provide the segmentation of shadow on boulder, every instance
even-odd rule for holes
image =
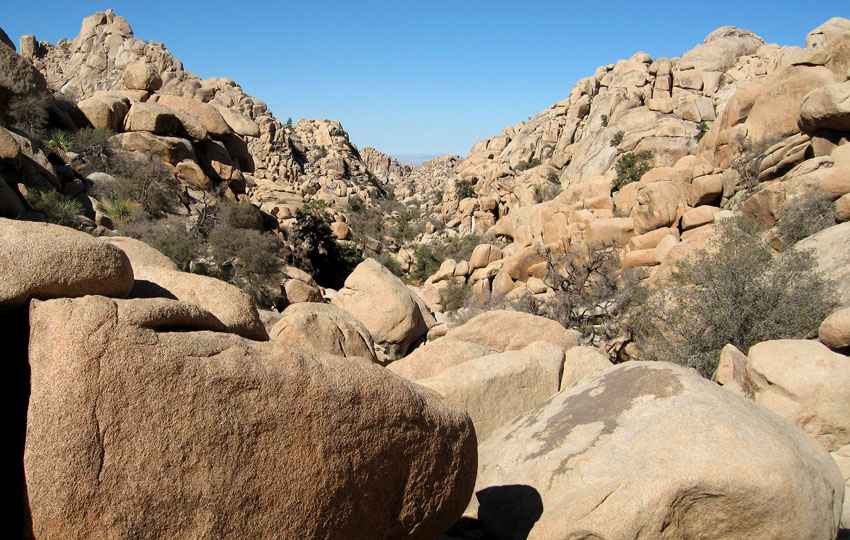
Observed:
[[[534,487],[527,485],[504,485],[489,487],[477,492],[476,496],[479,502],[478,516],[482,523],[486,523],[485,529],[488,536],[500,540],[526,540],[532,528],[543,513],[543,506],[542,499],[539,493]]]

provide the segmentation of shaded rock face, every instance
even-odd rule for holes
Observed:
[[[367,362],[345,360],[215,332],[180,331],[135,300],[121,301],[92,296],[33,303],[30,311],[32,384],[24,465],[35,538],[269,538],[432,539],[460,516],[471,494],[476,468],[476,440],[469,417],[438,398]],[[178,307],[187,323],[194,315]]]
[[[844,480],[832,459],[816,442],[784,419],[699,377],[696,373],[671,364],[626,362],[559,393],[493,435],[481,445],[479,474],[473,506],[488,535],[497,539],[628,538],[666,539],[711,537],[726,539],[772,538],[834,539],[838,529]],[[514,508],[514,512],[498,512],[499,508]],[[517,534],[517,523],[526,524]]]

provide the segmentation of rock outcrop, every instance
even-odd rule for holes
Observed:
[[[640,363],[629,362],[610,369],[550,398],[483,442],[480,448],[480,467],[473,507],[488,536],[495,539],[610,538],[689,538],[709,534],[715,538],[817,538],[825,540],[835,538],[841,513],[843,478],[831,457],[801,430],[766,409],[731,394],[686,369],[662,362]]]
[[[283,311],[279,320],[270,330],[269,335],[272,340],[286,346],[294,346],[310,348],[325,353],[345,357],[360,357],[378,363],[371,335],[363,324],[346,311],[333,305],[313,302],[292,304]]]

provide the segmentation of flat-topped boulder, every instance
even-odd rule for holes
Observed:
[[[456,341],[463,341],[477,344],[499,352],[521,349],[536,341],[544,341],[557,345],[565,350],[580,344],[578,331],[565,329],[562,325],[550,319],[526,313],[502,310],[493,310],[481,314],[471,319],[464,324],[449,331],[442,339]]]

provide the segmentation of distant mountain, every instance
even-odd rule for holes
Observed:
[[[392,157],[403,163],[407,163],[412,165],[415,167],[419,167],[428,160],[448,154],[444,153],[438,153],[436,154],[392,154]]]

